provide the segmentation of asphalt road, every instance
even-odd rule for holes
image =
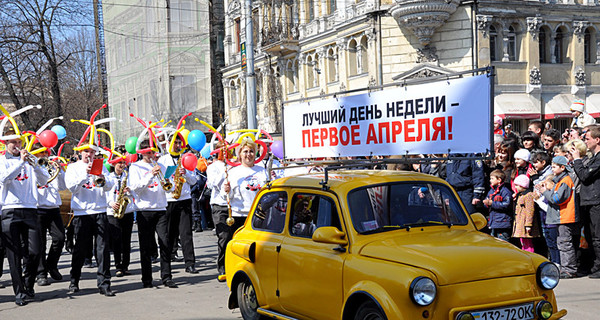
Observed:
[[[50,279],[51,285],[42,287],[35,285],[36,296],[27,306],[21,307],[16,306],[8,272],[8,262],[4,263],[4,273],[0,279],[0,283],[7,287],[0,289],[0,319],[62,319],[157,319],[242,319],[239,311],[226,309],[228,290],[225,284],[217,282],[215,261],[216,253],[216,238],[211,230],[194,234],[195,252],[199,274],[185,274],[183,262],[173,262],[173,279],[180,287],[175,289],[166,288],[159,284],[159,264],[153,265],[156,288],[142,289],[137,238],[134,230],[132,262],[130,269],[133,275],[120,278],[112,277],[112,288],[116,293],[116,297],[104,297],[98,293],[96,285],[95,269],[84,268],[80,284],[81,292],[71,295],[67,294],[69,279],[70,254],[64,253],[60,261],[60,270],[65,279],[57,283]],[[575,279],[562,280],[556,290],[559,307],[568,309],[569,314],[565,319],[600,319],[600,279],[579,278]]]

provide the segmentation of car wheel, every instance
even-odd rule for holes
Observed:
[[[384,313],[380,309],[376,303],[372,301],[367,301],[362,303],[357,310],[354,320],[383,320],[387,319]]]
[[[261,315],[257,313],[258,303],[255,291],[251,281],[246,279],[237,286],[237,298],[239,306],[243,319],[248,320],[256,320],[265,319]]]

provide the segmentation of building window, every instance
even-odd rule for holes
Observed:
[[[229,94],[230,106],[233,107],[237,105],[237,99],[238,101],[237,94],[237,90],[235,82],[232,79],[229,84]]]
[[[306,59],[306,82],[307,88],[311,88],[315,87],[315,81],[314,66],[314,62],[312,56],[308,56]]]
[[[338,80],[338,70],[337,72],[338,67],[337,65],[338,61],[337,56],[333,48],[330,48],[327,53],[326,62],[327,60],[327,76],[328,82],[333,82]]]
[[[566,50],[566,44],[565,33],[563,27],[561,27],[557,29],[554,39],[555,43],[554,54],[555,61],[553,62],[560,64],[565,62]]]
[[[597,59],[597,54],[596,35],[593,29],[588,27],[585,31],[584,36],[584,55],[585,63],[595,63]]]
[[[175,112],[175,118],[179,117],[185,113],[190,111],[194,111],[198,108],[197,102],[197,98],[196,77],[192,75],[188,75],[184,76],[170,76],[170,98],[171,112]]]
[[[360,46],[358,52],[357,51],[358,57],[357,56],[358,69],[359,73],[367,73],[368,71],[368,41],[366,35],[361,38]]]
[[[548,27],[544,26],[540,28],[539,33],[538,40],[539,38],[539,59],[540,63],[550,63],[550,31]]]
[[[235,40],[236,52],[240,52],[241,48],[241,35],[240,37],[241,31],[241,23],[240,18],[238,18],[234,20],[234,34]]]
[[[497,61],[497,43],[498,35],[495,26],[491,25],[490,24],[489,31],[489,40],[490,60],[493,61]]]
[[[349,44],[348,47],[348,69],[349,75],[354,75],[358,74],[357,57],[357,43],[355,39],[352,39]]]
[[[175,33],[195,31],[197,29],[196,27],[195,10],[192,10],[192,0],[170,0],[170,7],[168,7],[169,31]]]
[[[333,14],[336,10],[337,9],[336,0],[327,0],[328,8],[328,12],[329,14]]]
[[[314,14],[314,0],[307,0],[307,18],[308,22],[309,22],[313,21],[315,17]]]
[[[509,61],[516,61],[518,60],[517,47],[517,39],[515,30],[513,26],[510,26],[508,30],[507,39],[507,45],[508,57]]]

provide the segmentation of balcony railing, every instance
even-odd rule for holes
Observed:
[[[297,25],[293,25],[285,23],[277,23],[267,27],[262,30],[261,39],[261,45],[264,51],[274,53],[281,53],[286,54],[292,52],[298,51],[298,36],[299,34]]]

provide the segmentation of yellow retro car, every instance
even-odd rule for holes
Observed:
[[[520,250],[512,245],[477,231],[486,225],[486,219],[479,213],[469,216],[453,189],[444,181],[432,176],[409,172],[369,170],[348,170],[302,175],[275,180],[259,192],[244,226],[237,230],[226,251],[226,279],[230,290],[229,309],[239,308],[244,319],[407,319],[496,320],[559,319],[566,315],[566,310],[558,310],[553,290],[559,282],[559,269],[541,256]]]

